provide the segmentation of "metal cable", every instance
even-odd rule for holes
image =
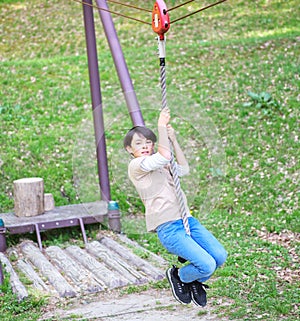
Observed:
[[[99,7],[96,5],[91,4],[80,0],[73,0],[71,1],[77,2],[81,4],[89,6],[97,9],[100,10],[111,13],[111,14],[115,14],[115,15],[119,16],[132,20],[143,23],[143,24],[152,25],[150,22],[148,22],[135,18],[129,16],[113,11],[103,8]]]
[[[105,11],[115,15],[119,16],[132,20],[145,24],[150,25],[152,25],[152,23],[148,22],[129,16],[114,11],[99,7],[96,5],[92,5],[94,4],[87,3],[81,0],[72,0],[72,1],[95,8],[99,10]],[[226,1],[228,0],[222,0],[215,3],[214,3],[202,8],[191,13],[176,19],[171,22],[171,24],[186,18],[200,12],[217,5]],[[146,9],[127,4],[119,2],[120,1],[110,0],[106,0],[109,2],[115,3],[121,5],[139,10],[144,11],[151,13],[153,11]],[[174,7],[170,9],[168,9],[168,12],[175,9],[194,1],[196,0],[190,0],[180,5]]]
[[[127,7],[132,8],[143,11],[152,13],[152,10],[142,8],[132,5],[124,3],[117,1],[111,0],[107,0],[105,1],[121,5]]]
[[[171,8],[166,11],[169,12],[173,10],[183,6],[196,0],[190,0],[184,3]]]
[[[200,12],[217,5],[226,1],[228,0],[222,0],[220,1],[219,1],[215,3],[209,5],[198,10],[196,10],[196,11],[179,18],[172,21],[172,24],[183,19]]]

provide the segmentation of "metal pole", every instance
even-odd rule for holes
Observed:
[[[3,220],[1,218],[0,220],[0,252],[5,252],[7,248],[6,239],[6,234],[5,236],[6,231]],[[4,281],[4,277],[2,264],[0,260],[0,285],[2,285]]]
[[[121,85],[131,119],[134,126],[144,126],[144,122],[140,108],[134,89],[124,57],[111,15],[108,11],[99,10],[99,14],[104,28],[105,33],[112,55]],[[97,6],[108,10],[107,4],[105,0],[96,0]]]
[[[91,93],[94,125],[95,136],[96,140],[96,148],[97,156],[98,172],[101,196],[101,199],[108,202],[108,222],[111,229],[116,232],[121,232],[120,211],[112,211],[110,207],[111,199],[109,178],[106,148],[102,102],[97,52],[95,30],[93,10],[91,6],[83,4],[83,10],[85,30],[87,51]],[[92,0],[86,0],[86,3],[92,4]]]
[[[0,221],[0,252],[5,252],[7,248],[6,237],[6,229],[4,225],[4,222],[1,218]]]
[[[4,281],[4,276],[2,267],[2,263],[0,261],[0,285],[2,285]]]
[[[96,143],[96,148],[98,168],[98,172],[101,195],[101,198],[106,201],[110,201],[110,189],[108,169],[104,128],[103,112],[102,105],[102,100],[98,67],[98,62],[96,42],[93,9],[91,6],[85,5],[83,3],[83,10],[86,40],[90,85],[92,104],[94,127]],[[92,4],[92,0],[85,0],[86,3]]]

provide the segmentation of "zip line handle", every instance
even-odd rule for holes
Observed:
[[[158,54],[160,61],[160,65],[164,64],[165,66],[166,49],[166,37],[163,38],[165,39],[159,39],[161,38],[157,37],[158,43]]]

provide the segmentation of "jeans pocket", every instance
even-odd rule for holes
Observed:
[[[176,233],[178,229],[179,223],[180,225],[180,220],[175,220],[177,221],[173,221],[167,222],[161,225],[157,230],[157,234],[160,241],[163,246],[168,249],[172,248],[174,244],[174,233]]]
[[[169,228],[174,222],[167,222],[161,225],[157,228],[157,234],[160,241],[164,246],[165,241],[164,243],[164,241],[169,235],[170,234],[168,230]]]
[[[170,221],[165,223],[164,223],[158,226],[157,229],[157,233],[161,233],[165,230],[169,228],[168,227],[174,223],[174,221]]]

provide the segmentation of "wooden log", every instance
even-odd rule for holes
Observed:
[[[124,286],[129,284],[129,281],[122,277],[118,272],[110,270],[102,263],[100,262],[94,257],[82,249],[77,246],[70,246],[65,249],[69,254],[79,262],[87,269],[92,272],[94,277],[100,284],[104,283],[107,287],[111,288],[115,288]]]
[[[117,234],[118,237],[120,241],[126,244],[129,248],[135,249],[144,253],[148,260],[156,266],[165,270],[166,268],[169,264],[165,259],[158,255],[150,251],[136,242],[130,239],[124,234]]]
[[[21,244],[21,249],[23,253],[40,272],[44,276],[45,276],[53,287],[54,287],[61,297],[72,297],[76,296],[76,291],[50,262],[34,244],[28,241]]]
[[[32,286],[36,289],[43,292],[47,292],[50,293],[50,291],[45,283],[35,271],[31,265],[27,262],[24,260],[21,259],[17,261],[17,265],[19,270],[24,273],[29,280],[32,281]]]
[[[165,276],[164,272],[161,271],[157,268],[151,265],[150,263],[131,252],[130,250],[112,239],[111,238],[103,237],[100,241],[100,243],[104,245],[106,247],[117,254],[130,265],[135,267],[137,271],[143,271],[146,275],[151,277],[152,279],[157,280],[163,279]]]
[[[54,209],[55,208],[55,204],[53,196],[51,193],[45,193],[44,196],[44,211],[50,211]]]
[[[123,275],[127,279],[131,282],[135,284],[140,284],[145,283],[149,280],[145,276],[138,272],[132,267],[103,245],[97,241],[93,241],[93,242],[86,244],[87,251],[98,258],[108,266],[112,269],[117,271]]]
[[[44,213],[44,182],[42,178],[38,178],[34,177],[35,178],[25,178],[17,180],[13,182],[14,187],[15,215],[19,217],[26,217],[35,216]]]
[[[25,287],[21,282],[18,276],[14,270],[10,262],[6,256],[2,253],[0,253],[0,261],[4,267],[4,268],[9,275],[10,275],[10,285],[11,283],[12,290],[17,296],[18,300],[21,301],[25,298],[28,297],[28,293]]]
[[[91,272],[86,269],[77,262],[63,250],[57,246],[51,246],[45,249],[47,254],[50,258],[53,263],[61,270],[62,270],[65,275],[69,277],[76,286],[86,293],[95,293],[103,290],[103,285],[100,285],[94,278]]]

